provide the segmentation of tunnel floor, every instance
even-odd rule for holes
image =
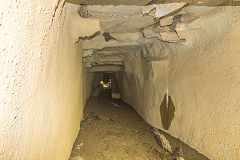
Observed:
[[[154,137],[153,128],[149,125],[128,105],[119,100],[114,100],[102,93],[99,97],[93,97],[89,98],[84,111],[84,118],[81,124],[81,128],[77,138],[73,146],[71,155],[69,160],[174,160],[173,156],[160,147]],[[202,160],[206,158],[197,156],[192,157],[186,159]]]

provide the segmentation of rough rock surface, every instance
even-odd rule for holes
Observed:
[[[239,41],[240,7],[221,7],[215,8],[193,7],[187,7],[184,12],[187,13],[182,22],[186,25],[177,30],[178,35],[182,38],[186,39],[186,43],[168,43],[156,41],[149,51],[147,56],[140,52],[138,56],[132,52],[125,57],[125,72],[119,74],[119,81],[121,92],[121,96],[125,102],[131,104],[146,121],[155,127],[163,129],[160,111],[160,105],[166,92],[170,95],[175,106],[175,116],[168,131],[171,134],[177,137],[207,156],[211,159],[221,160],[230,159],[238,160],[240,156],[239,148],[240,144],[239,134],[240,134],[238,119],[239,111],[237,103],[239,96],[238,90],[240,89],[239,82],[239,51],[240,53]],[[205,10],[204,14],[199,11]]]
[[[168,152],[172,153],[173,152],[170,144],[168,140],[167,140],[165,136],[156,130],[155,129],[154,133],[160,144],[162,148]]]
[[[0,159],[67,159],[76,134],[78,130],[84,104],[91,93],[97,86],[91,86],[101,78],[87,71],[111,71],[113,64],[117,69],[116,73],[122,99],[131,105],[148,123],[157,128],[164,129],[163,124],[168,124],[166,131],[212,159],[220,160],[231,159],[236,160],[240,159],[239,97],[240,82],[239,71],[240,11],[239,6],[229,7],[206,7],[186,6],[182,4],[166,5],[140,6],[89,6],[85,7],[87,15],[78,14],[79,6],[66,3],[62,0],[49,2],[37,0],[33,1],[11,1],[1,0],[0,13],[0,65],[1,69],[0,74],[0,106]],[[161,117],[161,111],[160,107],[166,94],[170,96],[175,109],[174,116],[170,118],[172,123]],[[161,18],[168,18],[173,15],[173,24],[161,26]],[[224,5],[225,1],[206,1],[200,5],[210,2]],[[108,33],[115,39],[107,40],[103,33]],[[169,111],[169,103],[166,99],[165,112]],[[97,3],[89,0],[83,3]],[[87,68],[82,68],[82,61]],[[85,51],[82,57],[82,47]],[[175,1],[162,1],[162,3]],[[166,10],[163,6],[168,6]],[[176,20],[176,16],[181,18]],[[174,37],[169,36],[174,33]],[[106,4],[113,1],[109,0]]]
[[[0,160],[34,160],[38,159],[43,160],[64,160],[68,159],[72,145],[78,132],[84,103],[82,89],[82,61],[81,48],[79,44],[75,44],[74,36],[71,31],[75,30],[73,22],[75,15],[77,15],[77,9],[72,5],[57,0],[47,1],[38,0],[10,1],[0,0],[0,84]],[[79,32],[73,32],[79,35]]]
[[[188,6],[181,9],[173,11],[170,9],[168,13],[173,14],[173,23],[168,26],[161,26],[161,20],[153,20],[150,25],[140,29],[138,24],[134,25],[133,20],[139,16],[141,20],[145,16],[149,21],[154,18],[155,13],[152,13],[151,8],[140,7],[136,7],[133,13],[118,25],[114,26],[118,35],[120,35],[125,26],[122,22],[132,28],[136,27],[133,34],[124,32],[124,38],[131,35],[138,35],[139,38],[131,39],[130,43],[119,42],[111,41],[107,42],[93,41],[87,44],[94,43],[100,46],[94,45],[89,49],[93,50],[92,56],[107,55],[118,55],[122,56],[122,72],[116,73],[122,100],[133,106],[140,115],[150,124],[155,127],[162,129],[166,128],[169,133],[180,139],[207,156],[211,159],[223,160],[226,159],[240,159],[238,134],[240,134],[238,119],[239,112],[236,101],[239,96],[237,91],[240,87],[238,83],[239,75],[238,64],[239,58],[238,54],[239,50],[239,29],[238,31],[240,12],[240,7],[204,7]],[[164,94],[168,94],[171,98],[171,105],[175,106],[175,110],[174,117],[168,118],[162,118],[161,115],[167,115],[161,112],[161,105],[164,99]],[[103,25],[104,31],[114,34],[114,31],[108,28],[108,22]],[[138,9],[145,12],[150,14],[139,15]],[[167,103],[163,111],[169,112],[168,104]],[[117,18],[119,23],[117,13],[114,13],[112,17]],[[136,32],[138,28],[142,36]],[[111,26],[113,21],[108,21]],[[164,128],[163,124],[169,124]],[[99,12],[103,15],[107,14]],[[91,12],[96,12],[96,9]]]

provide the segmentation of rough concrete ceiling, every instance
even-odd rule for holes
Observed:
[[[170,4],[151,5],[147,6],[141,6],[129,5],[131,6],[121,5],[117,6],[109,5],[104,6],[96,5],[91,6],[91,5],[83,7],[80,8],[80,12],[85,12],[85,16],[89,19],[97,19],[100,21],[100,25],[101,31],[112,33],[128,33],[139,32],[139,30],[156,23],[155,18],[160,18],[165,16],[176,11],[177,11],[186,5],[186,3],[172,3]]]
[[[119,71],[125,63],[123,57],[129,54],[143,54],[143,56],[147,56],[144,50],[150,50],[147,46],[151,46],[152,43],[157,40],[170,43],[191,43],[190,39],[186,40],[185,37],[189,30],[197,30],[201,28],[200,24],[195,24],[195,21],[201,17],[201,15],[213,10],[217,7],[199,6],[187,6],[186,3],[172,3],[168,4],[163,4],[143,6],[129,6],[119,5],[120,6],[107,5],[103,6],[97,5],[80,6],[80,12],[85,14],[82,20],[87,19],[98,20],[100,24],[100,34],[94,37],[89,38],[82,41],[83,57],[84,66],[92,72],[102,71]],[[118,69],[112,70],[112,65],[116,65]],[[96,69],[92,69],[93,66]]]
[[[80,6],[79,13],[82,18],[87,19],[98,20],[100,24],[100,34],[92,38],[84,39],[82,42],[83,54],[83,58],[84,66],[89,69],[90,72],[106,71],[119,71],[122,67],[124,63],[122,57],[131,52],[134,53],[141,53],[144,47],[148,45],[153,43],[154,37],[153,35],[157,35],[158,39],[161,39],[160,33],[151,33],[147,31],[142,32],[144,28],[148,28],[150,32],[155,24],[159,25],[159,23],[156,19],[164,17],[181,9],[186,6],[186,3],[173,3],[169,4],[164,4],[143,6],[127,5],[117,5],[119,6],[107,5],[103,6],[99,5],[94,5]],[[173,30],[172,34],[171,32],[162,33],[162,36],[165,36],[166,41],[175,42],[180,41],[177,35]],[[174,23],[173,18],[175,17],[171,16],[169,25]],[[113,70],[113,65],[117,65],[117,69]],[[146,33],[151,34],[149,37]],[[166,30],[170,30],[169,26]],[[121,57],[119,60],[119,56]]]
[[[142,6],[140,5],[156,4],[171,3],[176,2],[178,3],[183,2],[190,3],[190,5],[199,5],[210,6],[229,5],[235,5],[239,6],[240,5],[240,1],[236,0],[66,0],[66,2],[77,4],[96,5],[137,5]]]
[[[140,28],[143,28],[154,23],[154,21],[153,16],[143,16],[141,12],[141,11],[143,7],[141,6],[124,6],[126,5],[112,6],[113,5],[101,6],[96,5],[92,6],[86,6],[89,16],[88,18],[96,19],[100,19],[100,24],[101,30],[108,32],[124,33],[129,32],[138,32]]]

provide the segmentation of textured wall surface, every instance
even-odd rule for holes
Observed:
[[[94,80],[94,74],[88,74],[82,68],[82,62],[81,45],[79,41],[79,36],[90,36],[99,30],[99,20],[85,20],[77,15],[78,6],[68,4],[61,0],[47,1],[37,1],[0,0],[0,102],[0,160],[33,160],[38,159],[43,160],[68,159],[72,145],[79,130],[83,107],[91,91],[91,84],[96,84]],[[123,100],[132,105],[145,120],[154,127],[163,129],[162,124],[167,124],[168,132],[214,160],[240,160],[240,135],[239,117],[240,113],[239,104],[240,75],[239,56],[240,49],[239,45],[240,39],[240,7],[221,7],[199,11],[195,8],[189,8],[183,12],[182,22],[177,25],[178,36],[187,41],[183,43],[167,43],[156,40],[153,45],[147,49],[149,53],[144,53],[138,49],[130,49],[124,56],[124,62],[125,72],[117,75],[119,87]],[[162,108],[163,100],[166,93],[171,97],[171,107],[175,110],[174,114]],[[188,17],[190,13],[194,17]]]
[[[173,119],[167,132],[180,139],[207,156],[211,159],[216,160],[238,160],[240,157],[240,126],[239,119],[240,111],[239,107],[240,89],[240,68],[239,64],[240,60],[240,48],[239,44],[240,40],[240,7],[219,7],[218,8],[209,10],[198,17],[191,20],[187,18],[182,19],[183,23],[176,27],[186,26],[178,31],[180,37],[186,39],[186,43],[170,43],[156,42],[154,46],[150,49],[148,55],[131,53],[125,60],[125,73],[117,76],[119,81],[121,92],[123,100],[132,105],[147,122],[155,127],[163,129],[160,108],[161,104],[166,93],[171,97],[175,110]],[[192,10],[197,12],[197,8],[188,8]],[[186,19],[188,19],[187,23],[183,24]]]
[[[83,90],[84,102],[83,100],[84,104],[83,105],[84,107],[89,97],[91,96],[92,92],[95,88],[94,83],[93,85],[95,78],[96,80],[96,75],[95,73],[87,72],[85,69],[83,72]],[[100,81],[95,81],[98,82]]]
[[[54,1],[40,0],[33,1],[29,0],[22,1],[16,0],[0,0],[0,93],[0,160],[13,160],[17,159],[24,160],[65,160],[69,157],[73,143],[80,127],[80,121],[82,114],[83,103],[82,94],[82,74],[81,45],[75,44],[71,30],[73,29],[70,18],[71,12],[69,12],[73,6],[66,4],[62,1],[52,0]]]

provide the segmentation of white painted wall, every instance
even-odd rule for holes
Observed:
[[[26,0],[22,1],[16,0],[0,0],[0,101],[0,160],[14,160],[18,159],[23,160],[65,160],[69,157],[73,143],[80,127],[80,121],[82,117],[83,104],[82,85],[82,71],[81,48],[80,44],[75,44],[75,40],[71,32],[73,28],[71,19],[73,12],[69,12],[75,7],[60,0],[58,5],[58,0],[49,1],[45,0]]]

